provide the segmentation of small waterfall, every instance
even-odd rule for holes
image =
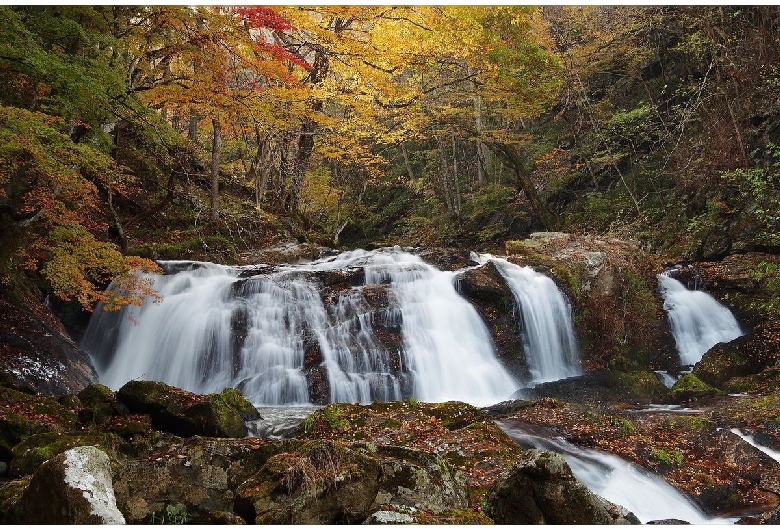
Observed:
[[[709,518],[688,498],[675,488],[658,477],[618,457],[592,449],[583,448],[572,444],[562,439],[549,439],[527,433],[510,425],[498,423],[508,435],[523,446],[554,451],[562,455],[566,460],[576,478],[596,494],[633,512],[642,523],[665,519],[677,519],[694,524],[732,524],[738,518]]]
[[[520,386],[496,359],[488,330],[475,309],[458,294],[453,284],[455,273],[441,271],[425,263],[419,257],[406,253],[377,254],[372,264],[366,267],[366,283],[381,283],[388,280],[401,308],[404,355],[408,369],[414,376],[414,395],[424,401],[462,400],[477,405],[488,405],[507,398]]]
[[[573,327],[571,306],[553,280],[529,267],[520,267],[504,259],[492,257],[490,259],[505,279],[513,294],[516,305],[519,310],[527,362],[531,375],[531,384],[554,381],[582,374],[578,361],[578,348]]]
[[[682,283],[666,274],[658,274],[659,287],[664,301],[664,306],[669,318],[671,331],[675,341],[682,365],[695,365],[709,349],[721,342],[728,342],[742,335],[739,325],[732,313],[706,292],[688,290]]]
[[[489,405],[507,398],[520,386],[496,359],[488,331],[474,309],[458,295],[453,285],[453,273],[440,271],[415,256],[393,248],[369,252],[358,250],[306,264],[270,268],[234,267],[192,262],[162,262],[169,274],[151,276],[164,301],[111,313],[97,307],[81,345],[91,355],[101,382],[115,389],[134,378],[162,381],[198,393],[217,392],[228,386],[239,387],[250,400],[261,405],[302,405],[312,402],[310,378],[327,378],[328,401],[367,403],[402,399],[411,395],[426,401],[462,400],[477,405]],[[331,271],[352,271],[364,269],[365,284],[348,286],[326,300],[318,277]],[[389,351],[376,336],[375,325],[401,330],[399,351]],[[388,292],[388,307],[380,310],[368,303],[365,290],[381,288]]]

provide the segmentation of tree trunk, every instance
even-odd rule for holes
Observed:
[[[512,146],[503,144],[491,144],[491,148],[504,159],[507,164],[514,172],[518,189],[522,190],[530,204],[531,208],[545,230],[553,231],[559,228],[558,220],[548,209],[541,199],[531,178],[530,173],[526,170],[523,158]]]
[[[214,223],[219,222],[219,165],[222,145],[221,126],[217,118],[212,118],[213,130],[213,138],[211,158],[211,218]]]
[[[416,178],[415,174],[411,165],[409,157],[407,151],[403,142],[401,142],[401,148],[406,168],[408,176],[411,180],[415,180]]]

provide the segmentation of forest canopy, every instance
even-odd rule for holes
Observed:
[[[694,259],[715,259],[734,252],[778,249],[780,134],[778,7],[452,6],[219,6],[0,6],[0,215],[3,227],[0,255],[5,278],[22,269],[46,291],[88,307],[101,300],[111,306],[142,302],[150,287],[138,283],[136,272],[155,270],[155,258],[185,257],[194,247],[233,261],[241,250],[270,244],[282,235],[327,245],[445,245],[490,249],[539,229],[619,235],[640,241],[646,247]],[[103,291],[111,280],[125,284],[123,290]]]

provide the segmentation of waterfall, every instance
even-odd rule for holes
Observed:
[[[675,341],[682,365],[695,365],[709,349],[721,342],[728,342],[742,335],[739,325],[730,310],[703,291],[692,291],[685,288],[682,283],[666,274],[658,274],[659,287],[664,301],[664,306],[669,318],[671,331]]]
[[[128,307],[113,313],[97,307],[81,345],[91,355],[101,382],[114,389],[135,378],[161,381],[198,393],[216,392],[228,386],[239,387],[250,400],[259,405],[303,405],[311,402],[312,380],[325,377],[328,401],[367,403],[402,399],[411,395],[425,401],[461,400],[477,405],[489,405],[508,398],[520,386],[495,357],[490,335],[475,309],[458,295],[453,284],[454,273],[442,271],[399,249],[382,249],[370,252],[359,250],[304,264],[275,267],[231,267],[199,262],[161,262],[168,274],[151,276],[163,302]],[[366,281],[348,286],[331,296],[322,295],[322,276],[336,271],[345,275],[362,269]],[[399,348],[390,350],[377,336],[376,326],[400,331]],[[387,290],[387,307],[374,307],[366,297],[368,288]]]
[[[579,447],[559,438],[549,439],[534,435],[506,424],[498,423],[511,438],[523,446],[554,451],[562,455],[569,465],[576,478],[592,491],[600,496],[633,512],[642,523],[655,520],[670,519],[677,519],[694,524],[732,524],[738,518],[709,518],[688,498],[675,488],[660,478],[616,456],[592,449]]]
[[[519,322],[523,336],[526,361],[530,371],[532,384],[554,381],[580,375],[582,370],[579,365],[578,349],[573,327],[571,306],[552,279],[528,266],[520,267],[504,259],[489,256],[488,259],[493,262],[511,290],[520,315]]]

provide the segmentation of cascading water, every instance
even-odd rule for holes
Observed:
[[[498,423],[508,435],[521,445],[557,452],[565,458],[576,478],[596,494],[631,511],[643,524],[653,520],[676,519],[695,524],[722,524],[733,523],[737,518],[709,518],[689,499],[672,486],[661,479],[614,455],[576,446],[561,439],[549,439],[533,435],[511,425]]]
[[[579,363],[577,342],[575,337],[570,305],[553,280],[529,267],[520,267],[504,259],[490,256],[486,258],[493,262],[506,281],[513,294],[519,312],[527,363],[531,376],[531,384],[555,381],[582,374]]]
[[[742,335],[739,325],[732,313],[711,296],[703,291],[689,290],[681,283],[667,274],[658,274],[659,287],[664,301],[664,306],[669,318],[671,331],[675,340],[681,363],[685,365],[695,365],[709,349],[721,342],[728,342]]]
[[[152,276],[163,301],[110,313],[97,307],[81,345],[92,357],[101,382],[115,389],[134,378],[158,380],[199,393],[216,392],[227,386],[240,387],[245,395],[256,404],[269,405],[309,404],[311,379],[326,374],[329,401],[368,403],[375,400],[396,400],[411,395],[426,401],[460,400],[483,406],[506,399],[520,386],[495,358],[489,333],[474,309],[458,295],[453,285],[454,273],[440,271],[413,255],[399,250],[382,249],[372,252],[356,251],[306,264],[264,270],[187,262],[163,262],[170,274]],[[326,300],[321,295],[317,273],[364,269],[365,282]],[[402,341],[398,351],[389,351],[377,340],[375,325],[399,328]],[[366,288],[387,284],[389,306],[378,312],[366,299]]]

